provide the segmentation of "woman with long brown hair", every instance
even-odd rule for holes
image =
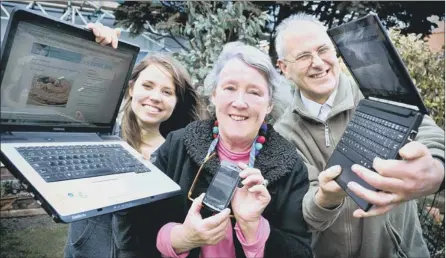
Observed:
[[[146,158],[157,156],[153,154],[164,141],[169,132],[182,128],[191,122],[198,119],[197,110],[199,110],[199,103],[197,95],[191,84],[190,76],[184,67],[169,55],[161,54],[155,54],[146,57],[138,64],[134,68],[129,81],[129,86],[125,94],[120,116],[121,123],[117,123],[115,132],[119,135]],[[67,242],[65,249],[65,257],[118,257],[133,256],[125,250],[129,243],[128,234],[130,224],[122,222],[127,220],[127,210],[114,213],[103,215],[75,222],[70,224]],[[90,26],[98,42],[105,39],[116,32],[110,32],[110,28],[99,25]],[[115,42],[105,42],[110,43],[116,48]]]
[[[197,119],[198,101],[196,93],[191,84],[191,80],[189,75],[185,68],[177,61],[168,55],[162,54],[157,54],[148,56],[135,66],[130,79],[128,88],[124,98],[122,113],[122,121],[120,127],[120,134],[132,147],[139,151],[146,157],[159,147],[164,142],[164,138],[170,132],[184,127],[191,122]]]

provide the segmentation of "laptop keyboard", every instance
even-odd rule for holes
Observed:
[[[52,182],[116,174],[131,172],[146,172],[151,171],[139,161],[119,144],[106,144],[102,145],[79,145],[55,146],[18,147],[16,149],[41,176],[47,182]]]
[[[358,111],[356,111],[338,144],[337,149],[348,157],[354,162],[370,169],[372,166],[374,158],[377,157],[384,159],[395,156],[408,130],[408,128],[380,118]]]

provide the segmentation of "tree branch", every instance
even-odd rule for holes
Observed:
[[[352,21],[355,17],[356,13],[355,11],[351,13],[351,16],[348,22]]]
[[[275,32],[277,25],[278,21],[277,23],[278,18],[276,12],[277,4],[274,4],[273,9],[273,24],[274,22],[273,28],[270,34],[269,41],[269,48],[270,46],[269,52],[268,50],[270,56],[272,56],[273,50],[273,45],[275,48],[274,40],[274,36],[273,36]]]
[[[147,29],[147,31],[151,34],[162,37],[168,37],[168,36],[158,33],[150,29]]]
[[[324,1],[320,1],[318,5],[314,12],[315,15],[317,15],[321,12],[321,8],[325,5],[325,2]]]
[[[348,11],[348,6],[349,2],[342,2],[339,6],[339,7],[341,10],[339,14],[338,15],[338,20],[339,18],[338,25],[340,25],[344,23],[344,18]]]
[[[205,48],[203,39],[203,35],[200,33],[199,32],[199,37],[201,45],[201,50],[204,51],[205,51]]]
[[[151,25],[147,22],[148,28],[149,29],[147,29],[149,33],[156,35],[165,37],[169,35],[158,33],[160,32],[155,31]]]
[[[180,42],[178,41],[171,31],[172,30],[168,30],[170,37],[179,45],[185,50],[188,51],[190,51],[190,49],[186,47]]]
[[[189,42],[191,46],[191,48],[197,51],[199,51],[199,50],[195,42],[195,38],[194,38],[190,40],[189,41]]]
[[[336,17],[336,9],[339,3],[338,2],[334,2],[332,8],[331,13],[328,18],[327,20],[328,22],[328,28],[331,28],[333,25],[334,20]]]
[[[232,35],[233,31],[233,27],[232,29],[230,29],[227,37],[226,42],[230,42]]]
[[[168,18],[166,22],[167,26],[169,26],[173,23],[177,21],[176,20],[180,17],[180,13],[178,12],[176,13],[170,17]]]

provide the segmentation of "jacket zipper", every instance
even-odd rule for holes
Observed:
[[[350,107],[347,109],[340,110],[335,113],[330,114],[327,118],[326,121],[322,121],[322,120],[316,118],[316,119],[312,117],[305,114],[299,110],[294,109],[293,112],[295,112],[300,115],[311,119],[315,121],[318,121],[324,124],[324,129],[325,143],[326,147],[330,147],[331,143],[330,145],[329,127],[327,122],[329,118],[333,117],[338,114],[344,112],[344,111],[353,108],[351,107]]]
[[[330,141],[329,132],[329,128],[327,123],[324,123],[325,127],[325,143],[326,147],[330,147]]]

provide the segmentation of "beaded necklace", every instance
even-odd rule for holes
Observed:
[[[260,151],[263,147],[263,145],[266,141],[267,125],[265,121],[261,126],[259,130],[259,134],[258,134],[253,142],[250,153],[250,156],[248,166],[253,168],[255,160],[256,156],[260,153]],[[218,120],[214,121],[214,126],[212,131],[213,135],[212,136],[214,139],[211,144],[206,155],[205,160],[207,160],[211,154],[214,151],[219,140],[219,135]]]

